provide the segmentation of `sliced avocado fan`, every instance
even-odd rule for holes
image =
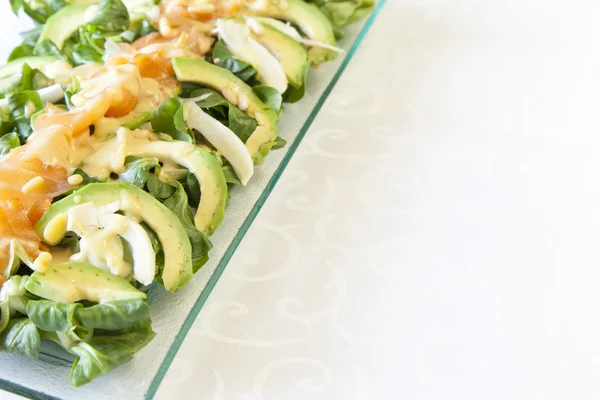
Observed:
[[[225,99],[239,108],[257,121],[257,127],[245,143],[246,147],[250,153],[255,164],[260,163],[272,148],[278,135],[277,112],[263,103],[248,85],[228,70],[215,65],[198,58],[173,58],[172,62],[177,79],[183,82],[193,82],[209,87],[221,93]]]
[[[310,39],[330,46],[337,47],[333,28],[330,21],[315,4],[309,3],[302,0],[284,0],[286,1],[268,2],[257,1],[247,5],[246,10],[250,14],[258,16],[270,17],[291,22],[299,27],[302,32]],[[327,61],[337,59],[338,53],[330,49],[315,46],[309,49],[308,54],[313,63],[318,64]]]
[[[37,224],[35,228],[41,238],[50,245],[55,245],[60,241],[66,232],[66,219],[69,209],[79,204],[91,202],[97,206],[101,206],[118,201],[120,211],[133,214],[145,222],[157,235],[164,253],[164,268],[161,276],[166,289],[173,292],[182,287],[193,275],[191,255],[191,245],[184,227],[174,213],[151,195],[129,183],[119,182],[111,183],[95,183],[89,184],[57,202],[52,205]]]
[[[62,264],[49,266],[42,270],[35,271],[26,282],[25,287],[30,293],[46,299],[62,303],[71,303],[83,300],[102,303],[119,300],[138,299],[146,299],[146,294],[138,290],[126,280],[89,264],[80,262],[69,262]]]

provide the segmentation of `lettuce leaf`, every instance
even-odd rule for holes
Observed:
[[[41,340],[39,332],[37,328],[29,318],[18,318],[16,319],[12,319],[0,337],[0,349],[10,352],[29,356],[33,358],[37,358],[39,354]]]
[[[116,35],[128,29],[130,24],[130,20],[129,13],[126,6],[119,0],[102,0],[97,11],[91,21],[87,25],[88,29],[93,30],[95,32],[102,32],[103,36],[110,35]]]
[[[0,335],[4,332],[8,325],[10,320],[10,308],[7,302],[0,301]]]
[[[20,145],[19,139],[16,132],[7,133],[0,137],[0,159],[7,154],[14,148]]]
[[[18,12],[22,9],[26,15],[27,15],[37,23],[44,24],[49,17],[67,4],[64,0],[10,0],[11,8],[14,14],[18,16]]]
[[[241,79],[246,82],[256,78],[257,72],[251,65],[235,57],[223,42],[219,40],[215,44],[212,50],[212,60],[214,64],[227,69],[231,71]]]
[[[27,90],[21,92],[15,93],[8,96],[8,105],[10,114],[14,122],[15,128],[21,143],[25,143],[25,142],[32,132],[32,128],[30,124],[30,116],[37,111],[42,109],[42,103],[39,94],[34,90]]]
[[[33,300],[28,302],[26,311],[29,318],[38,328],[45,331],[60,332],[66,333],[74,326],[79,325],[75,318],[77,309],[83,307],[80,303],[60,303],[48,300]]]
[[[155,334],[152,330],[150,319],[139,321],[133,328],[117,331],[96,331],[93,337],[86,342],[80,342],[70,350],[78,356],[73,365],[71,372],[71,381],[74,387],[82,386],[95,378],[105,374],[131,360],[135,354],[149,343],[154,338]]]
[[[163,101],[159,107],[153,112],[150,122],[154,131],[164,133],[169,135],[174,139],[184,141],[190,143],[195,143],[195,139],[192,133],[185,123],[183,108],[183,101],[178,98],[170,98]]]
[[[194,88],[188,86],[183,95],[187,97],[197,97],[211,94],[204,99],[195,103],[212,116],[228,127],[245,143],[257,126],[256,120],[252,118],[235,106],[230,103],[219,93],[211,89],[203,88],[197,86]],[[258,91],[264,96],[271,96],[270,100],[273,105],[277,105],[277,100],[268,86],[259,86]],[[282,96],[278,93],[280,100]]]
[[[138,321],[150,318],[151,314],[151,310],[145,300],[139,299],[131,299],[129,300],[123,300],[108,302],[84,308],[77,309],[76,314],[85,327],[96,329],[113,330],[118,330],[134,326]]]
[[[317,5],[332,23],[337,38],[341,38],[344,34],[343,27],[356,21],[371,12],[374,6],[374,0],[312,0],[311,2]]]
[[[194,273],[203,265],[208,261],[208,251],[212,248],[212,244],[204,234],[196,228],[192,210],[188,202],[188,198],[185,190],[180,182],[174,180],[169,182],[175,189],[174,194],[164,201],[164,205],[171,209],[183,224],[192,245],[192,260]]]
[[[283,101],[281,93],[276,89],[272,87],[264,85],[257,85],[252,88],[253,92],[257,95],[262,102],[274,110],[278,112],[282,109],[282,101]]]
[[[127,164],[125,169],[118,178],[122,181],[131,183],[140,188],[148,192],[158,199],[163,200],[172,196],[175,190],[172,186],[162,181],[158,177],[161,170],[161,166],[156,158],[138,158],[130,156],[126,159]]]

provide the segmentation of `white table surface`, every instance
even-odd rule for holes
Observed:
[[[600,289],[600,188],[598,176],[600,169],[600,5],[597,1],[509,0],[390,0],[385,7],[224,274],[190,332],[157,395],[158,399],[484,399],[599,399],[600,395]],[[12,395],[0,393],[0,400],[15,399]]]

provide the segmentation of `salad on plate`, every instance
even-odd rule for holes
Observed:
[[[0,350],[37,358],[45,340],[73,355],[71,384],[79,387],[129,361],[155,337],[146,293],[156,284],[173,293],[187,284],[195,272],[207,262],[212,245],[209,238],[223,220],[228,201],[228,186],[250,184],[253,173],[270,151],[286,145],[277,127],[286,103],[298,102],[304,95],[310,67],[336,58],[342,51],[335,41],[343,35],[343,27],[372,11],[373,0],[161,0],[9,0],[15,14],[31,17],[36,27],[21,34],[23,42],[13,49],[6,64],[0,68]]]

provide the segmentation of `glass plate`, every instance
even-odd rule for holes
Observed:
[[[384,0],[380,0],[370,16],[346,28],[346,37],[338,42],[347,52],[333,62],[326,63],[310,71],[306,95],[299,103],[285,105],[285,112],[280,122],[280,134],[289,143],[285,148],[272,151],[255,173],[247,187],[236,186],[231,191],[231,200],[223,222],[211,239],[214,246],[210,254],[210,261],[197,272],[192,280],[181,290],[173,295],[161,288],[150,293],[148,300],[153,312],[153,327],[157,334],[153,342],[137,354],[133,361],[78,389],[72,388],[69,378],[72,361],[68,355],[46,345],[38,361],[22,356],[0,352],[0,388],[32,399],[112,399],[117,398],[152,399],[186,335],[252,222],[262,207],[344,69],[350,60],[384,4]]]

